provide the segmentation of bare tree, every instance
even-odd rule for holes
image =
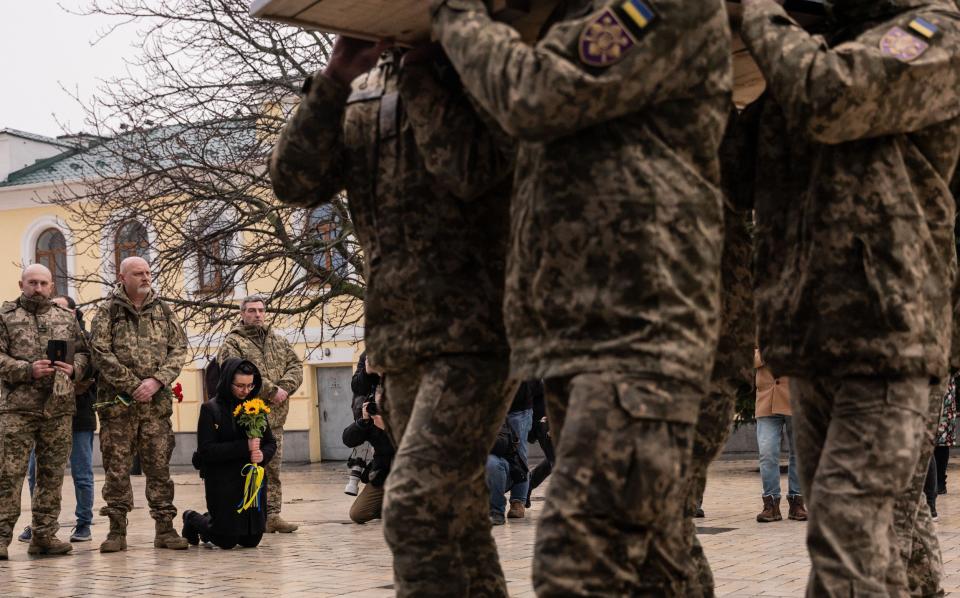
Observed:
[[[246,0],[94,0],[83,13],[116,17],[119,27],[137,27],[143,38],[141,53],[130,60],[129,74],[104,82],[94,100],[76,99],[86,107],[89,145],[71,158],[83,184],[61,184],[54,201],[69,210],[77,244],[118,250],[123,255],[147,251],[137,236],[149,235],[149,251],[161,293],[195,329],[213,335],[235,321],[237,305],[232,299],[237,289],[259,290],[272,297],[268,309],[287,326],[302,329],[318,317],[335,330],[358,322],[364,289],[362,258],[355,243],[344,197],[309,213],[279,205],[272,194],[266,166],[270,148],[297,98],[303,80],[327,61],[332,39],[325,34],[305,31],[249,18]],[[112,284],[116,275],[109,254],[101,271],[75,274],[80,284]]]

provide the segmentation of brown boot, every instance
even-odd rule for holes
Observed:
[[[188,541],[177,533],[173,526],[172,521],[168,520],[157,520],[155,523],[155,537],[154,544],[155,548],[163,548],[177,550],[183,550],[189,547]]]
[[[509,510],[506,516],[508,518],[525,518],[525,508],[523,502],[519,501],[511,501]]]
[[[778,521],[782,521],[782,517],[779,506],[780,502],[780,497],[775,498],[772,496],[763,496],[764,510],[756,516],[756,520],[762,523]]]
[[[292,533],[298,529],[298,525],[284,521],[279,514],[269,514],[266,523],[266,533]]]
[[[788,496],[789,509],[788,520],[805,521],[808,519],[808,515],[802,496],[797,495],[795,496]]]
[[[109,515],[110,526],[107,538],[101,545],[99,549],[101,553],[112,553],[127,550],[126,538],[126,530],[127,520],[125,515],[121,516]]]
[[[28,548],[28,554],[33,555],[64,555],[72,551],[72,544],[61,541],[54,536],[41,537],[34,533]]]

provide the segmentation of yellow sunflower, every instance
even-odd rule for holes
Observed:
[[[269,407],[265,406],[263,408],[264,413],[265,413],[269,414],[271,411]]]
[[[258,413],[258,408],[255,406],[251,405],[247,405],[243,411],[247,414],[254,415]]]
[[[239,415],[241,411],[242,407],[243,406],[238,404],[233,412],[233,414],[235,417]]]

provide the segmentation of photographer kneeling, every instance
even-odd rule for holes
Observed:
[[[351,520],[361,524],[381,517],[385,482],[395,453],[395,449],[384,429],[384,423],[381,415],[379,415],[376,401],[367,401],[361,407],[359,413],[355,413],[356,422],[344,429],[342,438],[344,445],[350,448],[359,446],[368,441],[374,450],[373,458],[365,467],[361,476],[361,481],[366,484],[352,505],[349,514]],[[377,395],[381,393],[379,387]]]

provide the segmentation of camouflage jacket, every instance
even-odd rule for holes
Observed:
[[[742,383],[752,384],[754,373],[752,357],[756,339],[753,297],[752,260],[752,239],[748,229],[751,207],[743,185],[742,148],[745,134],[741,120],[733,109],[720,150],[724,196],[724,240],[721,264],[721,320],[719,337],[711,382],[713,391],[734,395]]]
[[[433,29],[469,92],[519,143],[511,220],[512,244],[506,283],[505,318],[511,347],[513,376],[524,379],[568,375],[584,371],[618,371],[670,379],[695,390],[696,400],[680,409],[687,420],[710,376],[718,329],[719,264],[722,239],[720,169],[717,154],[727,119],[732,85],[729,30],[723,1],[637,0],[626,3],[648,16],[628,24],[622,1],[570,2],[567,12],[533,48],[523,43],[513,28],[492,22],[481,0],[434,0]]]
[[[946,372],[952,325],[951,295],[957,268],[953,229],[956,207],[948,186],[960,154],[960,16],[950,3],[888,0],[877,2],[832,3],[835,33],[831,38],[811,35],[794,23],[774,1],[745,4],[742,36],[768,83],[769,94],[748,109],[757,117],[753,186],[756,215],[756,296],[760,346],[769,365],[781,375],[943,376]],[[885,20],[873,20],[885,9]]]
[[[99,371],[98,388],[98,402],[110,402],[121,392],[131,395],[144,379],[154,377],[164,386],[154,397],[150,405],[134,404],[132,408],[154,410],[159,417],[169,416],[172,411],[172,394],[163,391],[176,380],[187,360],[188,347],[185,332],[170,308],[152,292],[138,311],[119,284],[109,299],[99,305],[91,324],[91,347],[94,364]],[[99,410],[101,418],[110,418],[121,414],[128,407],[112,406]]]
[[[307,207],[325,202],[346,188],[352,220],[364,253],[365,279],[365,331],[368,359],[378,367],[394,368],[442,353],[507,352],[501,312],[512,157],[499,138],[491,134],[473,109],[449,66],[434,64],[398,68],[399,56],[388,52],[376,67],[356,80],[351,91],[318,72],[305,83],[305,96],[282,132],[271,159],[271,176],[275,193],[284,202]]]
[[[0,413],[15,412],[48,417],[71,415],[76,411],[76,403],[72,393],[65,397],[54,396],[53,389],[54,376],[49,376],[35,381],[32,374],[32,363],[47,358],[47,345],[50,340],[70,341],[74,343],[74,381],[80,381],[87,375],[90,357],[86,339],[73,313],[47,301],[37,306],[21,297],[16,300],[5,302],[0,307],[0,381],[2,385],[2,396],[0,400]]]
[[[289,342],[272,331],[268,328],[251,326],[237,325],[227,336],[218,353],[218,360],[221,364],[228,358],[238,358],[250,361],[259,369],[262,379],[261,398],[268,399],[273,397],[278,387],[284,389],[290,396],[299,388],[303,380],[303,368],[302,363]]]

